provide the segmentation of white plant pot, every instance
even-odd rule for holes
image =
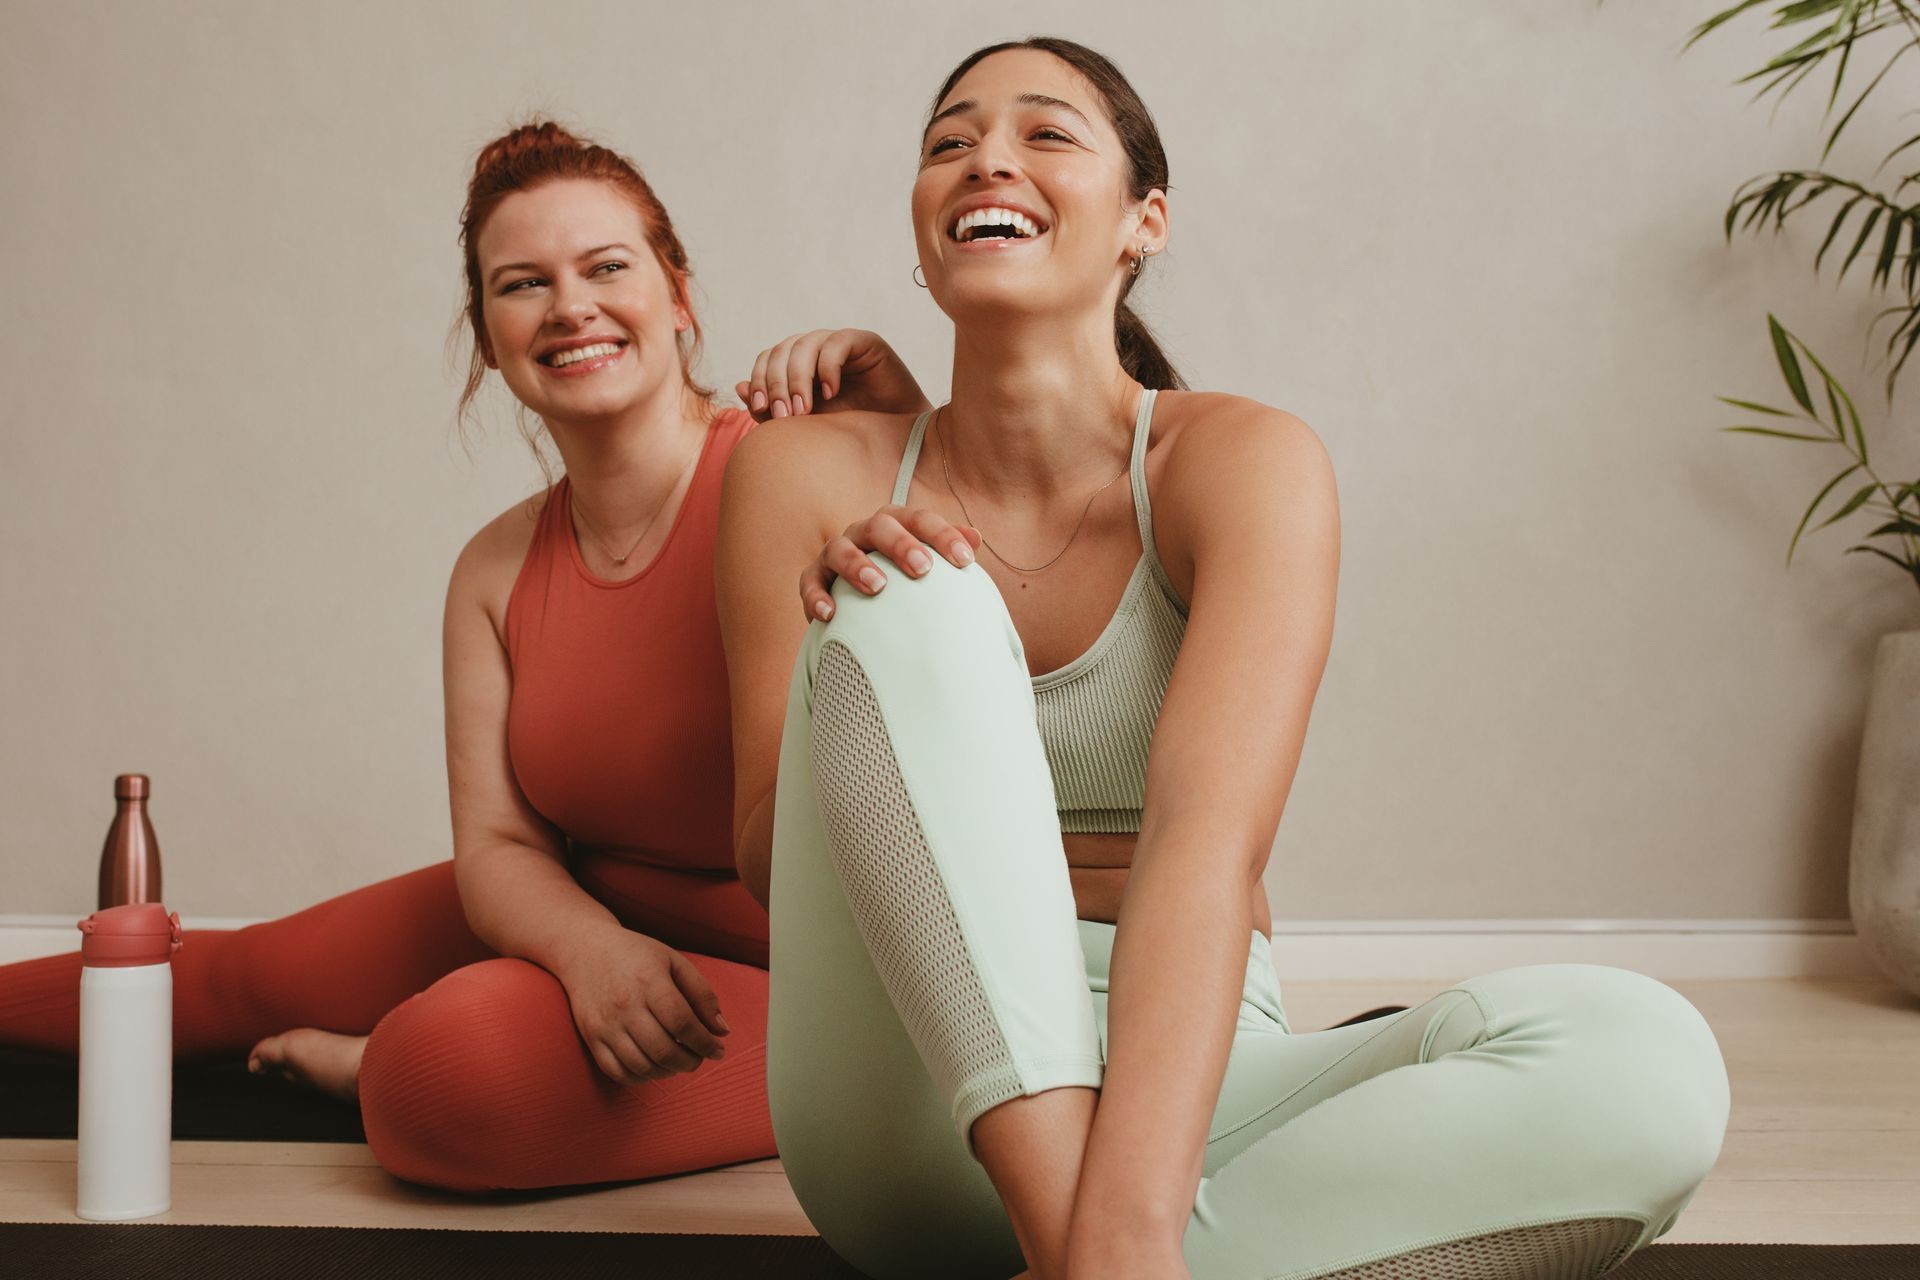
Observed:
[[[1861,752],[1851,839],[1850,912],[1856,929],[1883,972],[1907,992],[1920,996],[1920,630],[1886,634],[1877,645]]]

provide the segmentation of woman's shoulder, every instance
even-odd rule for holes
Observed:
[[[1155,414],[1154,437],[1168,448],[1198,455],[1245,447],[1325,453],[1317,434],[1304,420],[1287,411],[1244,396],[1220,391],[1160,391]]]
[[[1252,531],[1248,521],[1256,511],[1284,512],[1268,533],[1278,537],[1319,536],[1337,526],[1337,503],[1331,459],[1317,432],[1298,416],[1252,399],[1224,392],[1163,392],[1155,414],[1153,447],[1161,456],[1152,488],[1155,523],[1175,550],[1189,553],[1203,543]]]
[[[1203,493],[1222,485],[1242,486],[1250,482],[1291,480],[1300,483],[1331,482],[1330,455],[1315,430],[1297,415],[1246,397],[1220,392],[1162,391],[1156,407],[1152,447],[1163,454],[1160,469],[1169,488]]]
[[[479,604],[491,614],[504,615],[505,606],[536,533],[546,504],[554,499],[560,487],[556,484],[518,501],[482,526],[466,543],[455,562],[449,586],[449,601],[463,599]]]
[[[739,442],[727,464],[728,489],[754,489],[776,482],[789,492],[809,495],[837,509],[849,495],[871,497],[876,480],[894,475],[916,415],[862,411],[843,411],[770,420],[755,425]],[[875,507],[885,497],[871,498]]]

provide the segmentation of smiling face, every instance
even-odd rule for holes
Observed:
[[[1133,197],[1130,160],[1098,92],[1074,67],[1042,49],[1014,48],[989,55],[968,69],[939,103],[924,138],[911,204],[920,260],[930,291],[949,316],[1008,309],[1037,312],[1092,306],[1110,311],[1127,272],[1127,263],[1144,245],[1157,252],[1167,233],[1164,191]]]
[[[675,337],[692,322],[684,297],[651,249],[644,220],[634,202],[607,182],[572,179],[552,181],[506,196],[488,218],[477,238],[487,365],[498,369],[516,398],[547,421],[586,421],[619,415],[654,395],[677,393],[682,384],[682,357]]]

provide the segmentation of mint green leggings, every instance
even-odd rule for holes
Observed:
[[[871,599],[836,583],[834,620],[810,627],[793,675],[778,778],[773,863],[769,1089],[778,1150],[799,1201],[828,1244],[871,1277],[1008,1277],[1025,1265],[1002,1206],[968,1145],[971,1122],[1003,1100],[1102,1080],[1112,926],[1077,921],[1020,641],[990,576],[937,558],[919,580],[884,562],[889,584]],[[1402,1014],[1304,1035],[1288,1030],[1266,937],[1252,933],[1233,1049],[1215,1110],[1183,1251],[1196,1280],[1435,1276],[1466,1280],[1596,1277],[1670,1228],[1716,1159],[1728,1116],[1729,1088],[1716,1041],[1698,1011],[1666,985],[1621,968],[1563,964],[1516,967],[1463,982]]]

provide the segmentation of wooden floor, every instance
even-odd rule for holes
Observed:
[[[1718,1035],[1733,1082],[1732,1123],[1716,1168],[1665,1242],[1920,1243],[1920,1003],[1877,979],[1673,982],[1703,1012]],[[775,1160],[647,1183],[477,1201],[415,1189],[384,1174],[363,1146],[336,1144],[176,1143],[173,1210],[158,1221],[189,1223],[437,1227],[500,1230],[811,1234]],[[73,1221],[74,1142],[53,1140],[0,1141],[0,1221]],[[1418,1003],[1442,983],[1296,983],[1285,992],[1289,1019],[1297,1031],[1319,1028],[1376,1005]]]

